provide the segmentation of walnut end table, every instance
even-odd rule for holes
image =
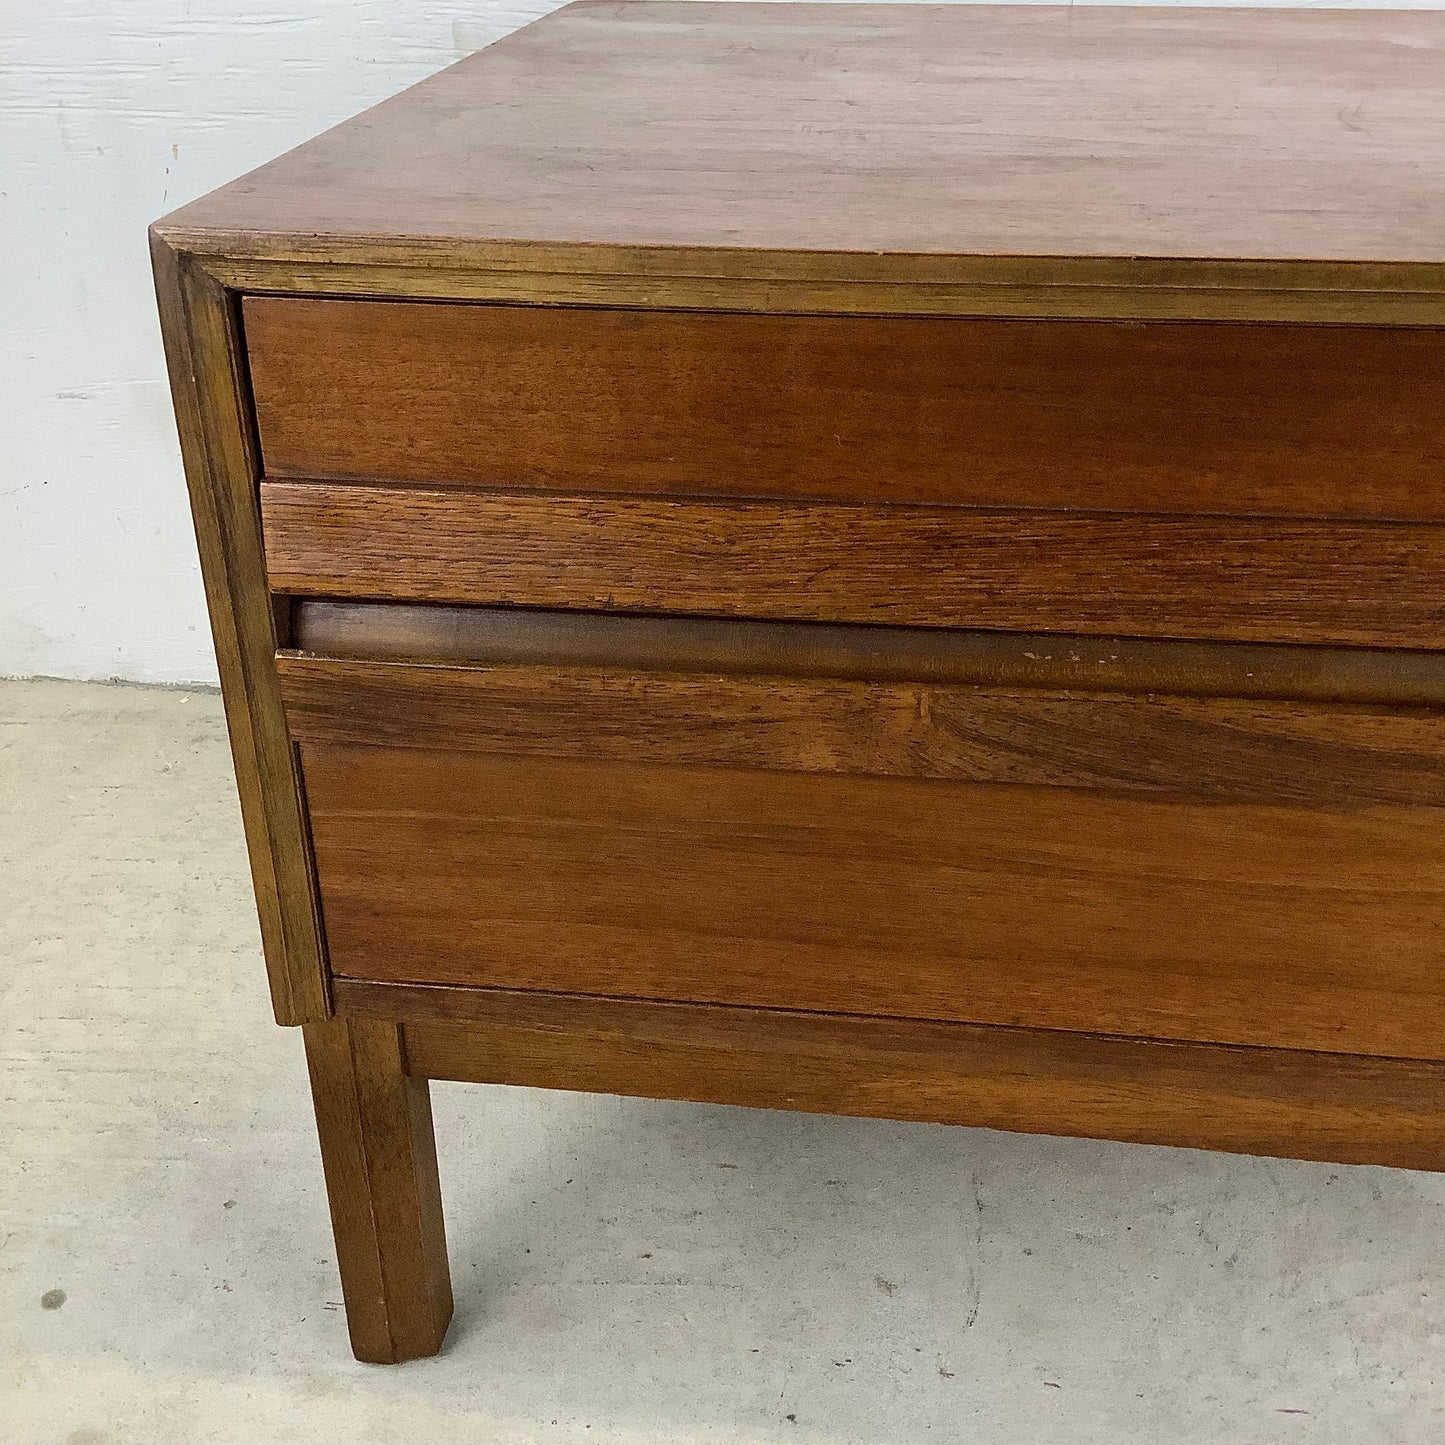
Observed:
[[[495,1082],[975,1125],[1431,1169],[1445,1165],[1445,13],[622,2],[589,0],[563,9],[157,224],[152,237],[159,298],[277,1019],[304,1032],[350,1331],[359,1358],[390,1362],[438,1350],[451,1307],[427,1080]]]

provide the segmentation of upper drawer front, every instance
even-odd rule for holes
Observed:
[[[1442,520],[1445,509],[1445,330],[1287,325],[781,316],[254,297],[245,300],[245,329],[265,470],[273,477],[309,476],[564,490],[1198,513],[1260,513]]]

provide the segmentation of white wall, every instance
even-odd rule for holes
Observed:
[[[214,681],[215,672],[163,369],[145,243],[147,222],[552,8],[551,0],[0,0],[0,674],[179,682]]]
[[[215,669],[160,348],[146,242],[149,221],[551,9],[550,0],[0,0],[0,676],[36,675],[174,682],[215,681]]]

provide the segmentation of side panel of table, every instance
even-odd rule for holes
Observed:
[[[325,1018],[330,1010],[322,940],[310,864],[309,840],[295,755],[287,735],[273,661],[276,644],[286,641],[284,613],[270,593],[263,547],[258,488],[260,465],[255,440],[238,297],[219,283],[195,257],[181,254],[153,231],[151,248],[160,318],[209,615],[215,645],[274,1013],[279,1023],[294,1025]]]

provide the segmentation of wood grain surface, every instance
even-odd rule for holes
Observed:
[[[249,297],[245,306],[246,337],[264,462],[270,477],[328,477],[628,493],[779,497],[1189,513],[1445,518],[1445,329],[739,315]]]
[[[1440,649],[1445,643],[1445,529],[1414,524],[1037,512],[770,502],[737,503],[470,492],[269,481],[261,487],[268,575],[274,590],[299,596],[542,607],[1137,636]]]
[[[1445,838],[1439,809],[1411,804],[1238,802],[1201,796],[561,760],[327,743],[301,745],[332,968],[340,976],[386,981],[450,983],[969,1021],[1394,1056],[1441,1057],[1445,1002],[1439,967],[1439,914],[1445,899]]]
[[[911,683],[866,683],[843,679],[757,677],[544,666],[450,668],[281,656],[278,663],[291,736],[301,743],[351,743],[573,759],[1138,791],[1252,803],[1396,803],[1445,807],[1445,711],[1196,697],[1086,695]]]
[[[337,983],[337,1006],[350,1017],[404,1017],[408,1067],[420,1076],[945,1123],[1430,1170],[1445,1168],[1445,1136],[1440,1109],[1445,1067],[1432,1062],[1154,1041],[1037,1030],[453,988]]]
[[[237,300],[193,260],[179,255],[160,236],[152,234],[151,253],[161,325],[202,574],[219,671],[274,1014],[280,1024],[296,1024],[328,1015],[327,983],[310,866],[309,843],[294,756],[288,742],[273,660],[280,633],[267,586],[256,481],[259,468],[246,392]]]
[[[1444,119],[1445,18],[1437,13],[1170,8],[601,3],[570,5],[170,217],[174,232],[289,236],[327,247],[395,238],[613,245],[633,253],[659,246],[1056,257],[1307,259],[1445,262],[1445,193],[1434,185]]]
[[[303,1031],[349,1333],[356,1358],[373,1363],[392,1363],[435,1354],[441,1346],[453,1309],[429,1092],[424,1078],[406,1073],[401,1030],[395,1021],[335,1018],[307,1023]]]
[[[1445,264],[1424,262],[1194,260],[1150,257],[1034,257],[933,253],[748,251],[728,248],[577,246],[555,243],[374,239],[183,229],[167,223],[163,232],[177,248],[200,259],[216,280],[240,293],[727,312],[756,314],[1239,322],[1439,328],[1445,325]]]

